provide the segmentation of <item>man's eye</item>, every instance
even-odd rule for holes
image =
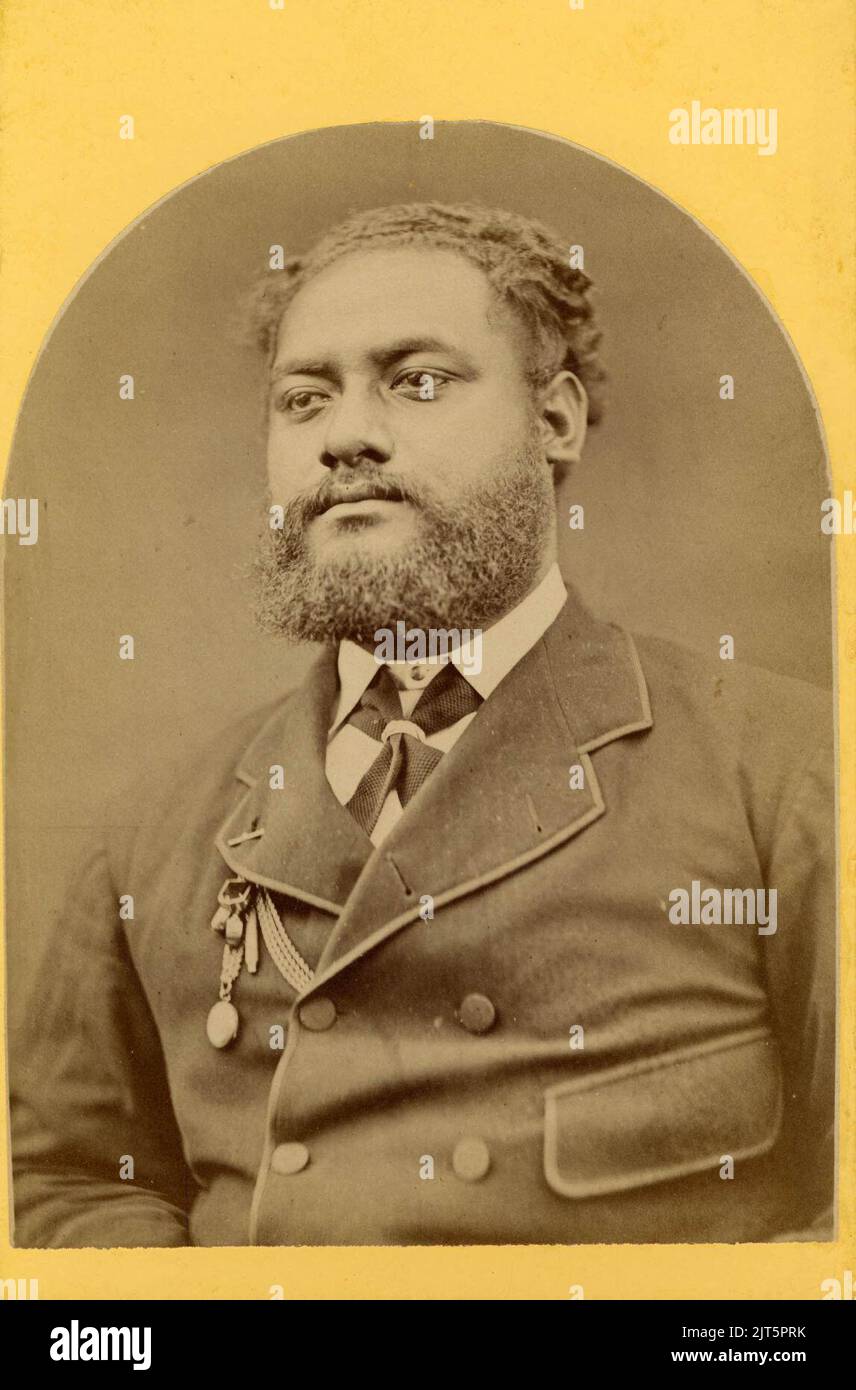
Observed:
[[[438,372],[421,369],[412,369],[399,374],[392,383],[392,388],[412,399],[427,400],[432,400],[444,386],[448,384],[449,378]]]
[[[279,412],[295,415],[305,414],[315,409],[327,399],[325,393],[313,388],[299,388],[285,392],[276,399],[276,408]]]

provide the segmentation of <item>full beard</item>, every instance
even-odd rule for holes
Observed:
[[[346,639],[369,645],[378,629],[394,630],[397,620],[417,629],[485,629],[508,611],[533,587],[555,524],[555,503],[552,482],[534,439],[516,457],[501,464],[487,485],[472,486],[453,505],[440,501],[426,489],[404,482],[383,468],[360,475],[409,502],[417,514],[417,536],[386,554],[361,553],[357,547],[342,556],[315,557],[306,541],[306,528],[319,511],[318,492],[299,496],[286,507],[281,529],[266,528],[254,567],[257,586],[256,617],[263,630],[298,641],[337,642]]]

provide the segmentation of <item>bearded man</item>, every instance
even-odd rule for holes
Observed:
[[[135,818],[124,807],[84,871],[55,938],[14,1073],[16,1243],[51,1246],[759,1241],[832,1235],[835,947],[833,777],[829,699],[811,686],[626,633],[586,612],[557,569],[555,488],[600,412],[603,376],[588,281],[550,231],[516,214],[477,207],[419,203],[360,212],[263,282],[251,307],[268,368],[269,523],[258,565],[260,617],[270,630],[323,648],[301,686],[228,731],[165,787],[145,790]],[[433,660],[432,633],[479,633],[479,661],[452,642]],[[403,624],[426,641],[389,661],[386,638]]]

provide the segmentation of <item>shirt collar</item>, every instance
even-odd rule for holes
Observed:
[[[479,695],[486,699],[553,623],[567,600],[567,591],[558,566],[554,561],[542,580],[513,608],[483,633],[481,645],[481,670],[471,670],[472,663],[457,649],[437,661],[437,669],[447,660],[452,660]],[[335,732],[353,710],[365,690],[377,674],[379,663],[372,652],[349,640],[341,641],[338,653],[339,698],[330,734]],[[429,681],[415,682],[409,673],[415,663],[386,662],[398,683],[406,688],[427,688]]]

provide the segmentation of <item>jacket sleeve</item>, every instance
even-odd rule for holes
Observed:
[[[51,934],[19,1015],[24,1019],[10,1039],[13,1182],[16,1246],[40,1247],[180,1246],[188,1244],[187,1217],[195,1186],[183,1159],[158,1032],[128,951],[105,851],[99,850],[85,864]]]
[[[778,1240],[832,1240],[835,1179],[836,942],[837,936],[836,894],[834,756],[831,740],[799,767],[777,819],[776,834],[766,876],[768,889],[777,891],[777,931],[763,938],[769,992],[784,1069],[784,1105],[794,1197],[792,1219]]]

